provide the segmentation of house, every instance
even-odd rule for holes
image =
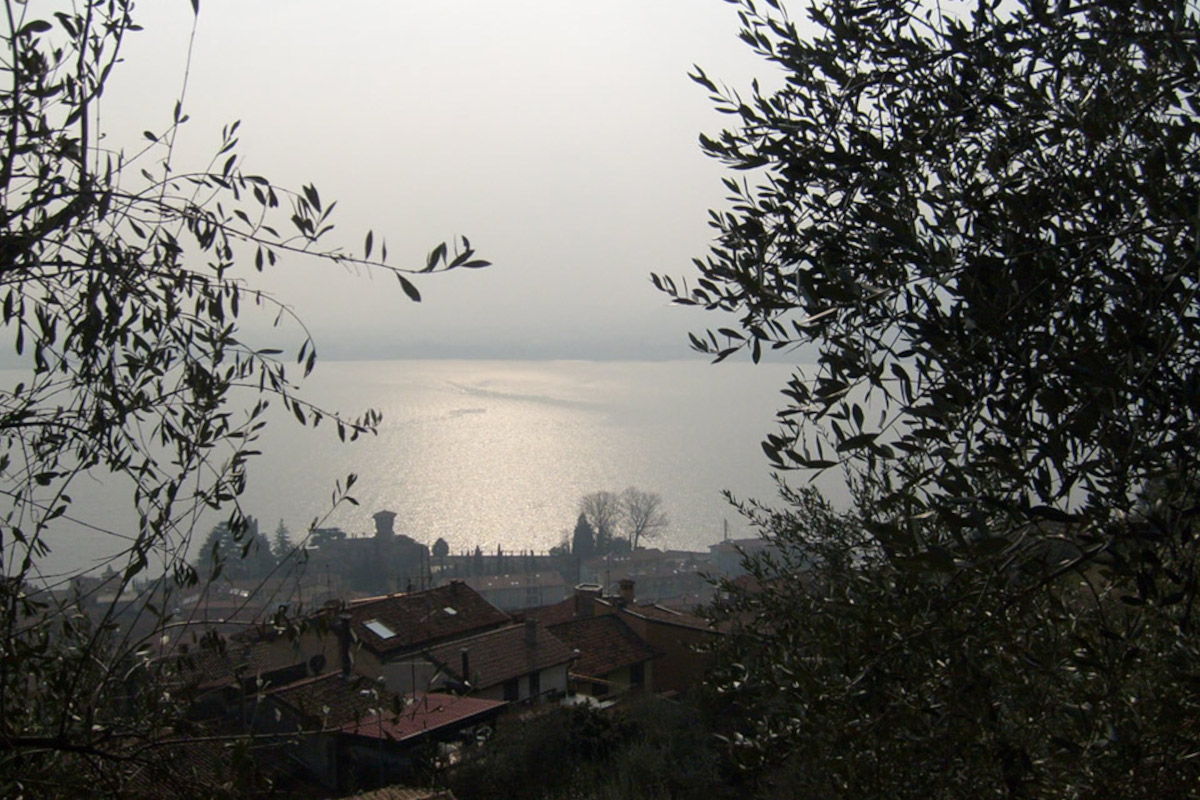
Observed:
[[[420,592],[397,594],[355,601],[346,609],[353,635],[365,650],[381,661],[386,661],[391,654],[511,624],[511,618],[461,581],[452,581],[448,585]]]
[[[632,691],[654,691],[653,661],[659,654],[614,614],[573,619],[549,626],[550,632],[579,654],[570,671],[571,693],[601,699],[605,699]]]
[[[431,688],[450,688],[460,691],[469,691],[471,696],[511,702],[535,701],[566,695],[568,688],[568,669],[575,656],[569,647],[534,620],[527,620],[522,623],[460,639],[430,648],[424,656],[436,671],[431,680]]]
[[[735,578],[747,572],[742,563],[744,556],[757,556],[761,554],[776,554],[779,550],[768,538],[754,537],[723,541],[709,546],[713,574],[718,577]]]
[[[624,553],[614,553],[585,560],[580,567],[580,582],[600,585],[607,591],[615,591],[621,580],[632,579],[637,583],[639,598],[644,602],[665,602],[692,607],[708,602],[714,594],[714,588],[703,575],[712,568],[707,553],[646,548]]]
[[[117,785],[106,785],[104,794],[129,800],[157,800],[164,797],[228,796],[230,786],[237,785],[241,797],[291,796],[289,790],[298,788],[286,773],[280,771],[269,757],[273,747],[245,736],[240,727],[205,724],[194,728],[175,738],[168,737],[155,741],[152,747],[137,747],[143,754],[122,760]]]
[[[272,736],[279,749],[278,758],[291,765],[299,778],[311,780],[336,791],[370,788],[411,778],[414,746],[426,742],[476,738],[478,727],[490,725],[505,704],[499,701],[429,692],[413,697],[403,697],[362,676],[330,673],[272,689],[258,695],[251,721],[255,734]]]
[[[419,656],[424,650],[445,642],[510,625],[511,617],[488,602],[478,593],[459,580],[443,586],[420,592],[379,596],[353,602],[342,610],[332,608],[310,619],[308,628],[301,636],[298,644],[283,642],[280,647],[297,647],[306,659],[314,659],[373,678],[383,678],[389,687],[409,690],[431,677],[431,673],[422,675],[418,670],[427,668],[427,661]]]
[[[237,638],[250,627],[257,627],[265,633],[270,629],[276,616],[298,615],[316,609],[335,599],[343,588],[338,580],[284,574],[263,579],[230,579],[222,575],[217,579],[191,588],[171,597],[170,606],[174,620],[187,622],[188,626],[169,629],[174,643],[186,642],[197,627]]]
[[[721,632],[713,629],[705,619],[656,604],[635,604],[635,583],[629,579],[620,580],[620,592],[616,595],[605,595],[601,586],[593,584],[578,585],[573,596],[560,603],[526,612],[529,617],[537,619],[554,631],[564,622],[583,618],[614,616],[656,653],[653,664],[653,691],[661,693],[685,692],[699,685],[711,663],[711,658],[704,650]]]
[[[621,604],[610,599],[599,601],[597,613],[614,614],[633,630],[639,637],[660,654],[655,663],[655,691],[662,693],[684,693],[699,686],[712,663],[712,656],[706,650],[722,633],[712,628],[706,619],[655,604]]]
[[[547,570],[538,572],[468,577],[463,579],[466,584],[478,592],[491,603],[501,609],[511,611],[559,602],[567,597],[569,592],[566,582],[558,571]]]
[[[430,571],[430,555],[428,547],[395,530],[396,513],[384,510],[372,515],[375,526],[374,536],[351,536],[339,528],[315,528],[308,539],[305,554],[309,574],[329,576],[339,579],[354,590],[375,593],[402,591],[412,591],[413,587],[426,585]]]
[[[326,665],[317,658],[308,663],[298,654],[268,641],[232,641],[218,635],[201,647],[185,648],[177,654],[161,660],[160,666],[170,685],[189,699],[188,717],[194,720],[223,718],[238,719],[244,714],[246,698],[268,688],[287,684],[320,673]]]

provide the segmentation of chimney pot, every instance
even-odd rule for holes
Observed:
[[[576,585],[574,595],[575,617],[589,617],[593,616],[594,610],[594,600],[600,597],[603,589],[597,584],[584,584]]]
[[[633,605],[635,597],[635,580],[627,578],[619,581],[619,597],[621,605],[625,606],[629,606]]]

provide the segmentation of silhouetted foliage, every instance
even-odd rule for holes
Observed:
[[[574,556],[584,559],[592,557],[596,551],[596,536],[592,526],[585,515],[581,513],[578,518],[572,535],[571,552]]]
[[[270,574],[278,564],[268,539],[259,532],[257,521],[254,517],[245,517],[236,525],[225,521],[213,527],[202,546],[197,562],[204,579],[214,580],[221,575],[231,579],[261,579]]]
[[[282,562],[290,557],[294,555],[296,547],[291,538],[290,532],[283,519],[280,519],[271,544],[271,550],[277,561]]]
[[[440,536],[434,543],[431,549],[431,554],[440,561],[443,560],[449,556],[450,550],[448,543]]]
[[[723,787],[711,733],[696,711],[668,701],[649,697],[618,709],[601,711],[585,706],[555,708],[525,721],[513,716],[501,722],[491,742],[467,755],[463,762],[447,775],[447,783],[460,800],[527,799],[570,797],[582,800],[687,798],[700,797],[719,798],[740,796]]]
[[[584,496],[580,501],[579,510],[594,532],[595,542],[595,554],[603,554],[610,551],[612,540],[617,536],[622,513],[620,498],[616,493],[609,491],[598,491]]]
[[[404,297],[420,299],[408,274],[482,265],[465,239],[457,249],[439,244],[416,270],[389,267],[384,243],[368,231],[360,254],[327,244],[333,206],[310,184],[293,192],[241,168],[236,121],[222,130],[211,164],[194,171],[177,162],[175,144],[189,118],[181,100],[137,142],[113,142],[100,125],[99,98],[118,69],[124,39],[137,31],[131,0],[83,0],[60,7],[5,0],[2,41],[4,79],[0,92],[0,312],[27,377],[0,391],[0,489],[7,501],[0,525],[5,577],[0,597],[0,795],[44,797],[135,793],[125,778],[168,749],[158,744],[178,715],[174,697],[147,690],[131,700],[125,680],[149,655],[149,635],[133,641],[116,623],[138,580],[152,564],[167,575],[129,607],[139,626],[165,625],[182,589],[200,580],[186,560],[194,526],[205,509],[229,515],[230,550],[246,545],[269,557],[266,543],[240,537],[246,522],[237,504],[271,400],[304,425],[325,425],[343,441],[374,431],[376,412],[350,419],[314,406],[300,394],[297,381],[316,365],[315,345],[287,305],[257,288],[257,275],[285,259],[308,258],[394,276]],[[71,489],[90,477],[104,482],[107,491],[126,495],[139,523],[130,531],[107,531],[103,520],[91,519],[94,528],[123,539],[116,578],[105,585],[106,606],[91,595],[60,605],[35,596],[50,535],[90,509],[72,506]],[[298,353],[264,349],[240,338],[239,319],[260,314],[298,331]],[[212,789],[195,780],[195,792],[212,797]],[[335,491],[334,504],[344,498],[349,480]]]
[[[1200,124],[1193,105],[1200,65],[1200,12],[1192,2],[925,3],[908,0],[819,0],[805,5],[812,27],[797,26],[777,0],[739,0],[743,39],[782,72],[777,90],[754,84],[747,98],[720,87],[699,68],[693,76],[739,124],[701,145],[741,175],[726,178],[730,207],[710,214],[718,238],[693,284],[655,275],[655,283],[679,302],[737,315],[737,322],[693,338],[694,347],[723,359],[744,348],[756,362],[766,350],[800,350],[816,367],[790,380],[778,430],[763,446],[776,469],[845,470],[857,492],[853,511],[841,519],[806,492],[783,492],[790,509],[747,508],[785,553],[750,560],[758,591],[732,585],[728,614],[745,621],[712,688],[738,712],[730,747],[741,763],[763,770],[784,762],[782,794],[824,797],[1034,796],[1153,797],[1190,794],[1200,773],[1200,709],[1187,688],[1198,653],[1192,614],[1196,592],[1195,507],[1187,490],[1168,493],[1152,514],[1138,508],[1142,488],[1168,475],[1175,486],[1195,487],[1200,426],[1198,212],[1200,205]],[[817,567],[804,579],[794,572],[813,557]]]
[[[864,797],[1017,796],[1163,797],[1188,795],[1197,775],[1188,755],[1196,750],[1195,724],[1200,708],[1189,685],[1198,649],[1178,603],[1160,596],[1148,605],[1137,598],[1138,582],[1123,580],[1108,558],[1078,568],[1067,531],[1050,527],[1023,548],[999,547],[973,564],[889,557],[858,515],[839,514],[810,487],[784,491],[785,509],[743,506],[776,548],[745,560],[751,582],[724,583],[724,598],[709,611],[729,632],[717,645],[717,666],[708,683],[710,709],[728,742],[734,763],[758,777],[762,796]]]

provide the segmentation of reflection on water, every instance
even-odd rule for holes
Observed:
[[[475,547],[544,550],[559,543],[573,526],[578,498],[589,492],[632,485],[661,494],[671,522],[664,545],[698,550],[720,538],[725,519],[736,536],[746,529],[719,494],[726,487],[740,496],[772,497],[773,485],[758,441],[769,431],[788,368],[781,365],[605,362],[385,361],[322,363],[306,387],[314,401],[354,415],[371,406],[384,413],[379,436],[342,446],[329,425],[309,431],[280,414],[261,441],[265,455],[254,463],[244,506],[271,532],[282,517],[295,534],[327,511],[334,482],[352,471],[361,476],[353,494],[361,505],[340,507],[324,522],[363,536],[373,529],[370,516],[381,508],[397,512],[396,530],[428,544],[443,536],[455,552]],[[77,528],[55,536],[54,568],[75,568],[112,550],[113,540]],[[119,529],[133,523],[122,496],[83,485],[75,492],[78,516],[97,517]],[[217,517],[200,520],[204,531]]]

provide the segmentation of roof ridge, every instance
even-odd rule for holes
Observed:
[[[344,673],[334,671],[313,675],[288,683],[266,689],[263,693],[268,695],[278,693],[282,691],[302,687],[311,684],[337,677],[342,677]],[[366,681],[370,681],[370,679],[357,673],[351,673],[351,677]]]

